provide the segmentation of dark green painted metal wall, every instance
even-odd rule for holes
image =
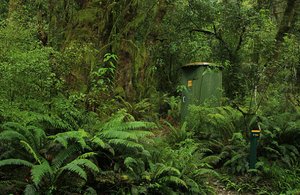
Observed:
[[[209,105],[219,105],[222,94],[222,68],[208,63],[192,63],[194,64],[189,64],[182,67],[182,83],[185,87],[182,96],[182,106],[181,111],[182,119],[185,119],[188,113],[188,106],[192,104],[196,105],[200,105],[205,103],[209,103]]]

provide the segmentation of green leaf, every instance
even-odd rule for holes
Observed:
[[[31,171],[32,179],[32,180],[36,186],[40,186],[39,185],[45,175],[49,174],[51,177],[52,173],[52,170],[48,162],[47,161],[43,161],[43,163],[39,165],[35,165],[33,166]]]
[[[31,155],[32,153],[32,155],[36,161],[40,164],[41,164],[41,161],[39,157],[38,156],[38,155],[30,145],[26,142],[22,140],[20,142]]]
[[[87,152],[89,153],[85,153],[77,157],[77,159],[84,159],[92,157],[98,155],[98,153],[94,152]]]
[[[23,135],[20,133],[15,131],[9,130],[7,130],[0,133],[0,140],[9,140],[7,141],[14,140],[22,140],[27,141],[27,138]]]
[[[21,165],[25,166],[30,167],[34,166],[32,163],[24,160],[18,159],[4,159],[6,160],[1,160],[0,163],[0,168],[1,166],[14,165]]]
[[[87,175],[85,171],[79,166],[78,165],[73,163],[70,163],[68,164],[61,169],[64,170],[72,172],[78,175],[86,181],[87,179]]]
[[[52,162],[52,165],[54,169],[59,169],[65,161],[67,159],[71,156],[73,155],[80,150],[79,146],[75,145],[73,145],[59,152],[55,157]]]
[[[96,136],[95,136],[91,139],[92,143],[93,143],[99,146],[104,149],[105,147],[106,149],[106,145],[103,140]]]
[[[188,189],[187,184],[184,182],[186,181],[184,181],[178,177],[174,176],[166,176],[162,178],[158,181],[165,183],[171,184],[184,187],[186,189]]]
[[[130,169],[132,170],[132,167],[138,164],[136,160],[134,158],[130,157],[126,157],[124,161],[125,166]]]
[[[26,186],[26,187],[24,191],[24,195],[38,195],[39,194],[34,186],[34,185],[29,184],[27,185]]]
[[[112,139],[108,141],[110,142],[108,143],[113,144],[120,147],[124,146],[128,148],[135,149],[142,151],[144,150],[144,148],[141,144],[131,141],[120,139]]]

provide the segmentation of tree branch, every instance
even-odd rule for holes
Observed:
[[[207,30],[201,29],[192,29],[191,28],[190,33],[195,32],[199,32],[203,33],[207,35],[215,36],[217,35],[213,32]]]
[[[221,42],[229,54],[231,58],[233,56],[232,53],[232,52],[228,45],[223,39],[220,33],[218,33],[215,25],[213,25],[214,32],[213,30],[213,32],[208,30],[202,29],[192,29],[189,31],[190,33],[195,32],[199,32],[209,36],[213,36],[214,37]]]
[[[235,52],[239,51],[241,47],[243,40],[244,33],[246,32],[246,27],[244,26],[241,33],[239,37],[239,41],[237,46],[235,50]]]

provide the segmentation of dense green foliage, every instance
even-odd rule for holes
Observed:
[[[300,33],[300,0],[110,0],[2,0],[0,6],[0,194],[221,194],[228,190],[240,193],[267,194],[300,194]],[[223,103],[217,107],[207,104],[190,106],[187,121],[180,121],[180,94],[184,87],[180,82],[181,65],[196,61],[213,62],[223,66]],[[262,129],[258,147],[258,161],[255,169],[249,169],[249,133],[250,129]]]

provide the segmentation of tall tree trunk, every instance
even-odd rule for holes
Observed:
[[[278,29],[276,36],[276,43],[275,48],[276,46],[275,52],[274,58],[277,59],[279,53],[279,49],[284,39],[285,34],[289,32],[292,27],[292,23],[294,19],[295,15],[296,7],[297,9],[296,3],[300,2],[298,1],[300,0],[287,0],[287,4],[285,8],[284,14],[280,23]]]

